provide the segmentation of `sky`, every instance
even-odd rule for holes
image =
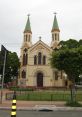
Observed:
[[[38,41],[40,36],[42,37],[42,42],[43,40],[46,44],[50,45],[51,41],[51,31],[53,23],[54,15],[53,13],[55,12],[57,13],[57,17],[58,23],[60,30],[60,40],[67,40],[71,38],[74,39],[78,40],[82,39],[82,0],[0,0],[0,47],[2,43],[9,51],[13,52],[17,52],[18,56],[20,56],[20,49],[22,45],[23,39],[23,33],[26,23],[27,19],[27,15],[30,14],[30,18],[32,33],[32,40],[33,44],[37,42]]]

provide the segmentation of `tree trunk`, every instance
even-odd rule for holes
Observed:
[[[75,84],[75,80],[73,78],[72,83],[70,87],[71,95],[71,102],[75,102],[76,100],[76,91]]]

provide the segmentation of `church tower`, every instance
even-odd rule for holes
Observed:
[[[27,72],[28,60],[28,50],[32,45],[32,33],[30,23],[29,14],[28,17],[27,21],[24,31],[23,35],[24,33],[23,41],[21,49],[20,63],[20,71],[19,75],[20,73],[20,80],[21,78],[20,82],[21,80],[20,84],[22,85],[26,85]]]
[[[26,66],[28,63],[28,50],[32,45],[32,33],[30,23],[29,14],[28,17],[26,25],[24,31],[24,37],[22,46],[21,51],[21,64],[22,66]]]
[[[60,31],[57,20],[56,16],[56,12],[55,14],[53,23],[52,30],[51,31],[52,35],[51,48],[54,49],[58,49],[59,47],[58,46],[60,39]]]
[[[32,43],[32,33],[30,23],[29,14],[28,17],[26,25],[24,31],[24,39],[23,43],[25,46],[25,44],[29,47],[27,48],[31,47]]]

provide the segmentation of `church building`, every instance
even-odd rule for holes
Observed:
[[[59,48],[58,45],[60,41],[60,30],[58,24],[56,14],[54,17],[53,25],[51,31],[51,33],[52,37],[50,46],[49,46],[41,40],[41,36],[38,41],[34,44],[32,44],[32,32],[30,23],[30,19],[28,15],[28,17],[26,25],[24,31],[24,36],[22,45],[21,49],[20,62],[20,71],[19,75],[18,84],[19,86],[28,87],[37,88],[54,87],[64,87],[66,84],[65,78],[63,72],[61,71],[56,70],[58,69],[53,69],[50,64],[50,58],[52,51]]]

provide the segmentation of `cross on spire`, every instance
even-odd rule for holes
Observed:
[[[31,14],[26,15],[29,17],[30,15]]]
[[[54,16],[55,15],[58,13],[54,12]]]
[[[41,40],[41,38],[43,37],[39,36],[39,40]]]

